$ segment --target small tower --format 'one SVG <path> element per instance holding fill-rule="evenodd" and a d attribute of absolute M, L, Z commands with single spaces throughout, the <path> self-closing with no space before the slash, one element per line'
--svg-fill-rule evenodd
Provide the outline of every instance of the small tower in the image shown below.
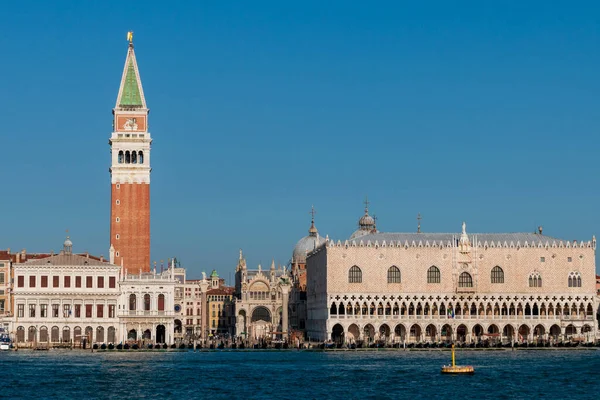
<path fill-rule="evenodd" d="M 65 255 L 72 255 L 72 248 L 73 244 L 69 237 L 70 236 L 67 236 L 63 244 L 63 251 Z"/>
<path fill-rule="evenodd" d="M 213 270 L 210 276 L 211 280 L 211 287 L 212 289 L 216 289 L 219 288 L 219 276 L 216 270 L 213 269 Z"/>
<path fill-rule="evenodd" d="M 113 131 L 109 140 L 112 157 L 110 172 L 111 178 L 111 202 L 110 245 L 114 250 L 114 264 L 123 264 L 131 273 L 150 272 L 150 150 L 152 141 L 148 128 L 148 110 L 143 91 L 134 49 L 132 32 L 128 32 L 128 49 L 116 103 L 113 113 Z"/>

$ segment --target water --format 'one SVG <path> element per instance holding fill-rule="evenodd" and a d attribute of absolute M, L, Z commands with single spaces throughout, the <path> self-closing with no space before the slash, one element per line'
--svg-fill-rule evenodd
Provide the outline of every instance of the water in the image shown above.
<path fill-rule="evenodd" d="M 151 398 L 272 399 L 329 399 L 470 398 L 486 399 L 541 398 L 569 398 L 600 399 L 600 351 L 591 350 L 503 351 L 458 351 L 456 363 L 475 365 L 476 373 L 472 376 L 448 376 L 440 374 L 440 366 L 449 362 L 450 352 L 358 351 L 330 352 L 284 351 L 145 352 L 127 352 L 91 353 L 75 351 L 24 352 L 0 352 L 0 366 L 3 378 L 0 398 Z"/>

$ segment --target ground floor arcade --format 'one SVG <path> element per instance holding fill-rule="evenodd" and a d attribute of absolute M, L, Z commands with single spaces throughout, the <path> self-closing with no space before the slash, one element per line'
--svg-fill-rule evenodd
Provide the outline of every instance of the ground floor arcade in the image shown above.
<path fill-rule="evenodd" d="M 348 318 L 341 321 L 337 319 L 328 320 L 328 332 L 319 340 L 331 340 L 338 343 L 355 343 L 361 341 L 367 343 L 379 342 L 387 344 L 404 343 L 415 343 L 455 341 L 471 343 L 485 340 L 507 342 L 564 341 L 568 340 L 591 341 L 595 339 L 596 332 L 594 321 L 580 320 L 554 320 L 534 321 L 530 320 L 482 321 L 474 321 L 455 319 L 433 320 L 380 321 Z"/>

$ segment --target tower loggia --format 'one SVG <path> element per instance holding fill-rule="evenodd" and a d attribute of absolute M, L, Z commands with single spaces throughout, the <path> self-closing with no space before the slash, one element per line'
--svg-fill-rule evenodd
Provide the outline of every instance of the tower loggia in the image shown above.
<path fill-rule="evenodd" d="M 150 153 L 152 140 L 148 128 L 148 117 L 149 111 L 146 104 L 133 45 L 132 36 L 128 34 L 129 44 L 116 104 L 113 110 L 113 130 L 109 143 L 111 147 L 111 211 L 110 234 L 111 257 L 114 257 L 114 263 L 128 269 L 129 273 L 150 272 Z"/>

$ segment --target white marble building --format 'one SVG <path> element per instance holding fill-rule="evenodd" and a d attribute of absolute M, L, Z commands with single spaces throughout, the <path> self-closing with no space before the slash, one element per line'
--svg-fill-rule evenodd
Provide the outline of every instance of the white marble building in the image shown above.
<path fill-rule="evenodd" d="M 157 274 L 155 270 L 149 273 L 140 273 L 132 275 L 125 273 L 119 282 L 120 294 L 118 304 L 119 334 L 119 342 L 134 341 L 142 341 L 146 343 L 169 344 L 174 341 L 174 321 L 175 317 L 174 306 L 175 288 L 176 282 L 174 274 L 174 268 L 170 267 L 167 271 Z"/>

